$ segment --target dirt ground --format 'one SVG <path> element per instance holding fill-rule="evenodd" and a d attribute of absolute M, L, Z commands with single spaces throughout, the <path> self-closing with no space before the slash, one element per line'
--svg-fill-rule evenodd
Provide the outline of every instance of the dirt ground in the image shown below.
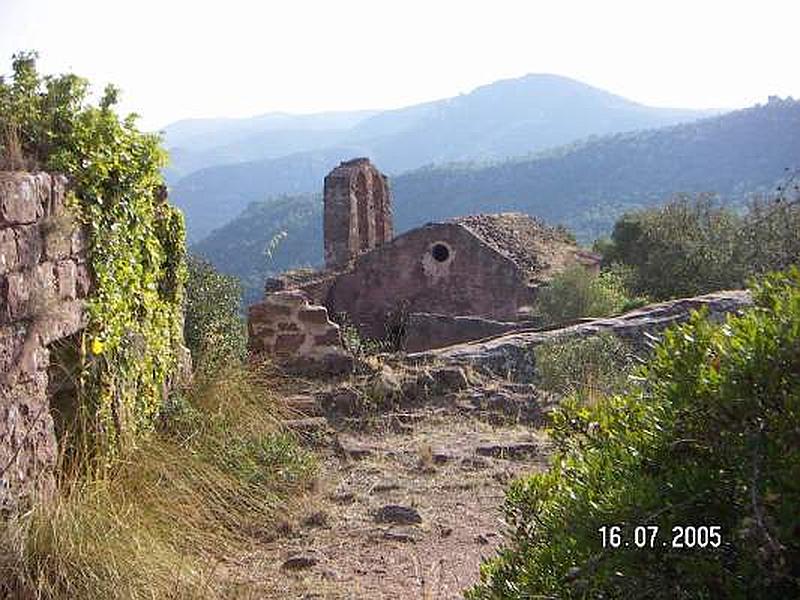
<path fill-rule="evenodd" d="M 546 468 L 548 451 L 546 437 L 540 430 L 508 421 L 504 423 L 452 407 L 431 405 L 404 412 L 373 417 L 361 430 L 334 424 L 320 417 L 291 422 L 320 455 L 321 467 L 316 489 L 298 514 L 280 525 L 275 536 L 262 542 L 252 553 L 236 563 L 234 580 L 253 598 L 307 599 L 462 599 L 463 590 L 478 581 L 481 560 L 493 555 L 501 541 L 504 528 L 502 509 L 505 485 L 515 476 Z M 314 403 L 306 402 L 312 413 Z"/>

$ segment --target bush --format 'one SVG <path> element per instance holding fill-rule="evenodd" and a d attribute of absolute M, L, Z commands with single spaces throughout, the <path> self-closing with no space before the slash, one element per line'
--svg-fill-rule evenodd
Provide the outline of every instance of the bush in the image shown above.
<path fill-rule="evenodd" d="M 663 206 L 625 215 L 616 223 L 610 240 L 599 240 L 595 247 L 608 263 L 618 262 L 632 269 L 631 288 L 633 292 L 661 299 L 696 295 L 722 289 L 742 288 L 749 277 L 762 275 L 772 270 L 782 270 L 800 261 L 800 205 L 793 195 L 798 193 L 795 184 L 789 184 L 775 199 L 754 201 L 743 217 L 730 209 L 719 205 L 706 195 L 696 198 L 680 197 Z"/>
<path fill-rule="evenodd" d="M 186 286 L 186 301 L 184 331 L 186 343 L 192 354 L 193 361 L 198 367 L 213 370 L 226 363 L 240 361 L 245 358 L 247 343 L 245 325 L 241 315 L 241 289 L 236 278 L 219 273 L 209 262 L 191 255 L 188 261 L 188 278 Z"/>
<path fill-rule="evenodd" d="M 211 377 L 200 377 L 186 398 L 172 398 L 160 420 L 157 431 L 111 473 L 102 478 L 64 476 L 65 480 L 54 500 L 0 524 L 0 597 L 43 600 L 117 598 L 127 600 L 146 598 L 214 599 L 235 597 L 216 569 L 220 557 L 240 555 L 250 550 L 255 539 L 271 533 L 309 483 L 316 470 L 315 458 L 278 427 L 275 401 L 254 374 L 240 367 L 226 367 Z"/>
<path fill-rule="evenodd" d="M 535 348 L 535 364 L 539 380 L 536 384 L 543 390 L 553 392 L 561 396 L 575 396 L 585 402 L 593 402 L 597 399 L 609 394 L 622 391 L 628 383 L 628 377 L 637 361 L 627 344 L 612 334 L 604 334 L 584 339 L 575 339 L 563 341 L 556 340 Z"/>
<path fill-rule="evenodd" d="M 800 505 L 800 352 L 800 269 L 769 276 L 753 289 L 756 307 L 717 326 L 696 313 L 686 325 L 668 331 L 633 389 L 592 404 L 568 402 L 554 415 L 553 438 L 557 451 L 549 471 L 515 481 L 507 492 L 505 515 L 510 528 L 507 543 L 496 558 L 483 565 L 481 583 L 467 594 L 471 600 L 538 597 L 577 598 L 787 598 L 800 596 L 800 523 L 796 506 Z M 722 544 L 717 548 L 672 548 L 674 526 L 720 526 Z M 658 538 L 653 547 L 635 548 L 633 533 L 636 526 L 658 526 Z M 619 526 L 630 547 L 603 547 L 600 527 Z"/>
<path fill-rule="evenodd" d="M 602 317 L 621 312 L 632 304 L 625 288 L 625 274 L 621 268 L 604 271 L 599 276 L 590 272 L 580 265 L 574 265 L 555 275 L 548 285 L 540 289 L 536 304 L 536 310 L 542 317 L 545 325 L 557 324 L 584 317 Z"/>

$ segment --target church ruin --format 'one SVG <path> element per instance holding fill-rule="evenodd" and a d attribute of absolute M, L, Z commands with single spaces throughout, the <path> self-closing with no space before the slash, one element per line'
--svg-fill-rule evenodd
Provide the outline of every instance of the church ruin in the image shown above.
<path fill-rule="evenodd" d="M 275 338 L 278 324 L 270 322 L 272 295 L 290 290 L 303 294 L 313 306 L 325 307 L 328 315 L 346 314 L 364 338 L 384 338 L 399 314 L 404 321 L 404 332 L 412 350 L 422 350 L 479 337 L 491 333 L 536 326 L 531 312 L 539 289 L 557 272 L 575 263 L 596 272 L 601 257 L 579 249 L 565 233 L 524 214 L 512 213 L 467 216 L 429 224 L 393 237 L 391 197 L 387 179 L 365 157 L 343 162 L 326 177 L 324 187 L 324 226 L 325 270 L 313 272 L 294 272 L 266 281 L 266 300 L 249 308 L 250 344 L 255 351 L 288 344 Z M 341 347 L 330 322 L 324 339 L 328 347 L 321 349 L 309 344 L 315 332 L 305 332 L 303 322 L 295 322 L 291 332 L 298 341 L 302 333 L 306 342 L 298 345 L 298 354 L 270 352 L 275 358 L 285 361 L 330 355 L 333 347 Z"/>

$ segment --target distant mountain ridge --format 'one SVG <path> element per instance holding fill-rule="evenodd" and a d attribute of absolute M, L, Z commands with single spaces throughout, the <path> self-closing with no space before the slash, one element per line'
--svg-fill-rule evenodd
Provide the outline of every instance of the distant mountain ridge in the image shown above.
<path fill-rule="evenodd" d="M 751 194 L 771 194 L 787 169 L 800 169 L 800 101 L 773 100 L 766 104 L 681 125 L 633 133 L 615 134 L 545 152 L 538 155 L 485 166 L 458 164 L 418 169 L 390 179 L 393 192 L 396 232 L 401 232 L 427 222 L 480 212 L 520 211 L 571 227 L 585 243 L 609 231 L 616 218 L 627 210 L 660 203 L 679 193 L 716 192 L 724 202 L 741 206 Z M 292 267 L 321 265 L 322 261 L 321 200 L 318 193 L 252 203 L 241 215 L 192 247 L 222 270 L 243 278 L 250 300 L 258 298 L 265 277 Z M 264 251 L 270 241 L 278 239 L 268 256 Z M 321 178 L 315 189 L 321 190 Z"/>
<path fill-rule="evenodd" d="M 516 79 L 502 80 L 457 97 L 376 113 L 332 113 L 338 117 L 321 118 L 314 129 L 309 124 L 312 115 L 290 127 L 270 121 L 270 128 L 244 135 L 247 121 L 236 122 L 229 127 L 214 122 L 197 124 L 178 123 L 166 128 L 167 145 L 194 139 L 196 148 L 176 148 L 171 174 L 172 198 L 185 211 L 190 239 L 197 240 L 234 217 L 251 202 L 282 194 L 317 191 L 320 173 L 307 165 L 322 164 L 325 173 L 341 161 L 356 155 L 369 155 L 382 170 L 393 175 L 425 165 L 458 161 L 497 161 L 570 143 L 591 136 L 657 127 L 695 120 L 714 112 L 648 107 L 577 81 L 554 75 L 530 75 Z M 193 171 L 175 182 L 175 174 Z M 349 121 L 350 127 L 337 127 Z"/>

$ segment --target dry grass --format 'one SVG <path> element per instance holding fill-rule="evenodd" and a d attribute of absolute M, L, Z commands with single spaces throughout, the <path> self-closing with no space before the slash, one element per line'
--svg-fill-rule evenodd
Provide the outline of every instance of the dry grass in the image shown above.
<path fill-rule="evenodd" d="M 7 122 L 0 132 L 0 170 L 8 171 L 35 170 L 36 166 L 35 162 L 25 156 L 17 127 Z"/>
<path fill-rule="evenodd" d="M 241 368 L 233 368 L 213 378 L 200 377 L 188 398 L 174 402 L 157 432 L 103 478 L 72 476 L 63 481 L 57 498 L 5 523 L 0 533 L 0 596 L 23 599 L 176 599 L 248 597 L 248 590 L 224 591 L 225 558 L 243 551 L 258 537 L 266 534 L 303 494 L 316 468 L 313 459 L 279 428 L 273 408 L 276 404 L 252 373 Z"/>

